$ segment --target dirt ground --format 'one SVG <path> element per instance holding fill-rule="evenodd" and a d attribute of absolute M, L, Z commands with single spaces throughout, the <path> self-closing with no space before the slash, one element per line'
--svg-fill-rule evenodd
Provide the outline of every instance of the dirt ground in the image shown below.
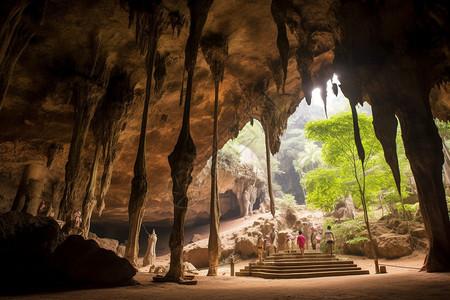
<path fill-rule="evenodd" d="M 365 275 L 302 279 L 265 279 L 249 277 L 238 277 L 230 276 L 230 265 L 222 265 L 219 269 L 219 277 L 205 277 L 207 270 L 199 270 L 199 274 L 194 278 L 199 281 L 197 285 L 181 285 L 174 283 L 152 283 L 153 274 L 141 272 L 134 277 L 138 285 L 112 288 L 75 290 L 10 297 L 4 299 L 149 299 L 290 299 L 432 299 L 450 299 L 450 273 L 433 273 L 419 272 L 418 270 L 422 265 L 425 253 L 416 252 L 411 256 L 393 260 L 380 259 L 380 263 L 386 265 L 387 273 L 383 274 L 374 274 L 374 267 L 373 260 L 354 256 L 344 256 L 350 260 L 354 260 L 361 268 L 370 270 L 370 275 Z M 250 260 L 237 262 L 236 270 L 242 269 Z"/>

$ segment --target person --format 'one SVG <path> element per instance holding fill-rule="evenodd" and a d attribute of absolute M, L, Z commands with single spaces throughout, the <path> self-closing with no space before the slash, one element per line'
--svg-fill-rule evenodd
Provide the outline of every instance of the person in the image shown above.
<path fill-rule="evenodd" d="M 262 233 L 259 233 L 258 236 L 257 243 L 258 255 L 259 263 L 262 264 L 262 257 L 264 250 L 264 246 L 265 242 L 263 236 L 262 238 Z"/>
<path fill-rule="evenodd" d="M 331 230 L 331 226 L 327 226 L 327 230 L 325 231 L 324 238 L 327 244 L 327 250 L 331 257 L 333 253 L 333 245 L 335 242 L 335 238 L 333 233 Z"/>
<path fill-rule="evenodd" d="M 306 243 L 306 239 L 304 235 L 303 236 L 302 231 L 299 231 L 299 233 L 297 237 L 297 244 L 300 249 L 300 252 L 303 256 L 304 252 L 304 248 Z"/>
<path fill-rule="evenodd" d="M 272 242 L 272 245 L 274 253 L 277 253 L 278 245 L 278 233 L 275 227 L 273 227 L 272 230 L 273 230 L 270 237 Z"/>
<path fill-rule="evenodd" d="M 287 249 L 287 253 L 291 253 L 293 252 L 292 245 L 292 241 L 295 237 L 288 233 L 287 233 L 286 237 Z"/>

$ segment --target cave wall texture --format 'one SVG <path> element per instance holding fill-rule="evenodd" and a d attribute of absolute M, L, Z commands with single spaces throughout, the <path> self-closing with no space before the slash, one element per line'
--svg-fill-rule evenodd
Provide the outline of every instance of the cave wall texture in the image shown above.
<path fill-rule="evenodd" d="M 421 209 L 430 240 L 430 252 L 426 264 L 428 271 L 449 270 L 450 228 L 441 175 L 443 159 L 440 139 L 432 117 L 448 120 L 450 60 L 449 1 L 279 0 L 215 0 L 210 8 L 203 33 L 220 33 L 228 38 L 228 53 L 219 98 L 219 148 L 253 118 L 260 120 L 269 130 L 272 155 L 278 151 L 287 120 L 304 97 L 309 104 L 313 88 L 320 87 L 324 93 L 327 81 L 336 73 L 341 83 L 341 88 L 352 104 L 368 102 L 372 105 L 376 132 L 385 149 L 386 159 L 395 171 L 396 162 L 392 139 L 399 119 L 406 151 L 417 183 Z M 11 208 L 19 186 L 23 186 L 20 197 L 53 204 L 56 210 L 67 189 L 64 185 L 67 169 L 72 170 L 75 209 L 81 209 L 97 142 L 108 129 L 98 130 L 103 108 L 122 102 L 127 109 L 105 117 L 120 133 L 109 147 L 116 158 L 101 220 L 127 221 L 134 160 L 137 152 L 147 75 L 145 50 L 136 26 L 145 26 L 130 20 L 136 1 L 90 0 L 65 1 L 59 0 L 7 0 L 0 3 L 0 164 L 0 209 L 4 212 Z M 180 131 L 183 108 L 180 104 L 180 91 L 186 83 L 184 68 L 185 46 L 189 36 L 190 13 L 185 1 L 162 0 L 163 10 L 167 15 L 158 45 L 154 76 L 157 87 L 149 109 L 146 150 L 148 193 L 144 220 L 151 223 L 173 219 L 172 186 L 168 157 L 174 148 Z M 211 155 L 214 94 L 214 81 L 203 55 L 199 52 L 193 82 L 190 127 L 197 154 L 194 164 L 193 176 L 200 172 Z M 195 198 L 196 191 L 191 191 L 192 204 L 187 212 L 186 222 L 191 223 L 209 211 L 208 198 L 201 200 Z M 80 133 L 90 124 L 91 129 L 85 132 L 86 142 L 79 145 L 80 157 L 67 164 L 75 124 Z M 107 154 L 106 150 L 100 162 L 97 180 L 100 184 Z"/>

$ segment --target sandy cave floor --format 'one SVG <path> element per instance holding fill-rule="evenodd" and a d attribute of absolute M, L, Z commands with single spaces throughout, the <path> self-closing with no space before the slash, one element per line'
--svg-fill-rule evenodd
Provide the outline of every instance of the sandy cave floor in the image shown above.
<path fill-rule="evenodd" d="M 206 277 L 206 269 L 199 270 L 199 274 L 194 278 L 199 281 L 197 285 L 181 285 L 174 283 L 156 283 L 152 282 L 153 275 L 146 272 L 139 272 L 134 278 L 138 283 L 137 285 L 112 288 L 90 289 L 66 291 L 9 297 L 4 299 L 148 299 L 301 299 L 444 299 L 450 299 L 450 273 L 434 273 L 418 272 L 425 256 L 424 252 L 416 252 L 410 256 L 393 260 L 380 259 L 380 263 L 387 265 L 387 274 L 374 274 L 374 267 L 373 260 L 354 256 L 344 256 L 350 260 L 354 260 L 361 268 L 370 270 L 370 275 L 363 275 L 304 279 L 265 279 L 249 277 L 235 277 L 229 276 L 230 269 L 229 265 L 223 265 L 219 267 L 219 277 Z M 235 270 L 239 270 L 253 260 L 246 260 L 237 262 Z M 160 257 L 156 263 L 165 261 L 168 257 Z M 402 267 L 404 268 L 393 267 L 393 265 Z"/>

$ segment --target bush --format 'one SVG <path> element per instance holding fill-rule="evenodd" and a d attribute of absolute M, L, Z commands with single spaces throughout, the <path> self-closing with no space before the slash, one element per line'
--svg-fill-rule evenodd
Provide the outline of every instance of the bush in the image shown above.
<path fill-rule="evenodd" d="M 292 210 L 297 210 L 297 203 L 294 196 L 291 194 L 285 194 L 281 199 L 277 198 L 276 205 L 276 209 L 283 211 Z"/>
<path fill-rule="evenodd" d="M 340 223 L 335 223 L 335 219 L 326 219 L 323 226 L 324 233 L 327 227 L 327 226 L 331 226 L 331 230 L 334 234 L 335 238 L 334 251 L 336 253 L 343 253 L 345 244 L 354 244 L 363 241 L 368 240 L 367 238 L 361 235 L 365 230 L 365 226 L 364 221 L 362 216 L 352 220 L 347 220 Z M 326 241 L 322 239 L 320 246 L 320 251 L 327 252 L 327 248 Z"/>

